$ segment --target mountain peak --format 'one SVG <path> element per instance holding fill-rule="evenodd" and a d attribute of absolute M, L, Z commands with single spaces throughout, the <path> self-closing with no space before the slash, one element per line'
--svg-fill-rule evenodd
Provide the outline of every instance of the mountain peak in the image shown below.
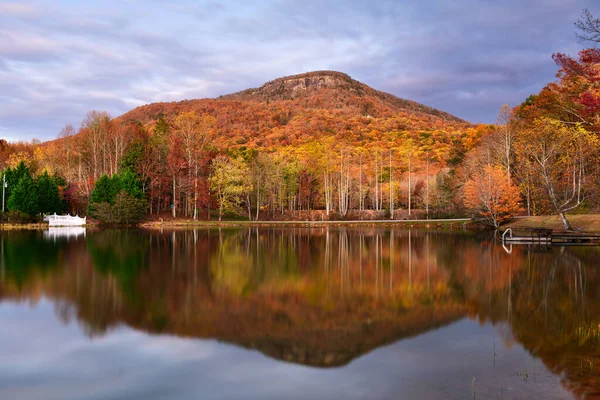
<path fill-rule="evenodd" d="M 220 97 L 224 99 L 241 99 L 248 100 L 252 99 L 267 100 L 265 99 L 274 100 L 291 99 L 298 96 L 303 92 L 316 90 L 324 88 L 348 90 L 356 92 L 358 94 L 362 94 L 362 84 L 343 72 L 323 70 L 321 71 L 315 71 L 294 75 L 282 77 L 268 82 L 257 88 L 251 88 L 232 94 Z"/>
<path fill-rule="evenodd" d="M 401 116 L 411 122 L 399 125 L 397 129 L 415 129 L 441 123 L 468 124 L 468 122 L 446 112 L 409 100 L 403 99 L 391 94 L 376 90 L 352 78 L 347 74 L 336 71 L 322 70 L 287 76 L 272 80 L 257 88 L 252 88 L 213 99 L 186 100 L 169 103 L 155 103 L 139 107 L 125 114 L 120 118 L 146 124 L 161 116 L 171 120 L 174 115 L 183 111 L 191 111 L 216 115 L 228 115 L 225 120 L 229 125 L 235 121 L 234 114 L 239 115 L 248 132 L 261 132 L 269 126 L 270 120 L 279 121 L 287 121 L 294 115 L 304 112 L 304 119 L 326 110 L 335 114 L 334 119 L 346 120 L 358 116 L 383 119 Z M 241 117 L 245 112 L 262 116 L 254 122 L 258 125 L 248 129 L 248 117 Z M 243 123 L 238 123 L 236 130 Z M 240 139 L 244 144 L 246 139 Z"/>
<path fill-rule="evenodd" d="M 415 113 L 437 117 L 446 120 L 461 123 L 467 122 L 453 115 L 413 101 L 400 98 L 391 94 L 376 90 L 363 83 L 351 78 L 348 74 L 342 72 L 326 70 L 320 70 L 278 78 L 268 82 L 257 88 L 251 88 L 235 93 L 218 97 L 223 100 L 257 101 L 261 102 L 299 100 L 303 107 L 314 108 L 340 108 L 355 107 L 361 114 L 380 116 L 403 112 Z"/>

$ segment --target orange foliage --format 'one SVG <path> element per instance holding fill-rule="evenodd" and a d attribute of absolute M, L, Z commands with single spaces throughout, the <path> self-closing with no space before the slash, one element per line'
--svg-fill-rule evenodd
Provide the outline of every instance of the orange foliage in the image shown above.
<path fill-rule="evenodd" d="M 507 178 L 505 172 L 502 168 L 494 166 L 486 166 L 483 171 L 474 174 L 472 178 L 465 183 L 465 205 L 470 208 L 476 210 L 480 218 L 496 228 L 515 214 L 522 210 L 519 203 L 520 195 L 518 188 L 511 183 Z"/>

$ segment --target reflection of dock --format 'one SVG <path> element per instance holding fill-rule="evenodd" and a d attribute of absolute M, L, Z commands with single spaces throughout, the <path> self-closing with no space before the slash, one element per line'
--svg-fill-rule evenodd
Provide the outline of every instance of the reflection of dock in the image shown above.
<path fill-rule="evenodd" d="M 85 239 L 86 233 L 86 228 L 80 227 L 50 227 L 49 229 L 44 231 L 43 234 L 45 239 L 50 239 L 54 241 L 58 239 L 64 239 L 62 238 L 71 239 L 76 238 L 82 235 Z"/>
<path fill-rule="evenodd" d="M 561 245 L 600 245 L 600 234 L 581 232 L 555 232 L 551 229 L 540 228 L 530 229 L 515 229 L 507 228 L 502 235 L 502 243 L 511 244 L 530 244 Z"/>

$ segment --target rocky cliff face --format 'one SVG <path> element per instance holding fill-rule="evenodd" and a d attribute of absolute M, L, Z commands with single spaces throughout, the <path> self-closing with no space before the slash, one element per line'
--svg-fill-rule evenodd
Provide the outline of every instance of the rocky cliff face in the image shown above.
<path fill-rule="evenodd" d="M 293 95 L 299 92 L 314 89 L 330 88 L 331 89 L 344 89 L 356 92 L 359 92 L 360 87 L 360 83 L 351 79 L 348 75 L 342 73 L 330 71 L 319 71 L 311 73 L 281 78 L 268 82 L 253 92 L 252 95 L 279 94 L 288 93 Z"/>
<path fill-rule="evenodd" d="M 235 99 L 242 100 L 257 99 L 262 100 L 267 98 L 273 100 L 289 99 L 303 95 L 307 92 L 313 92 L 322 89 L 333 89 L 346 90 L 360 95 L 364 94 L 363 84 L 354 80 L 346 74 L 334 71 L 317 71 L 307 73 L 279 78 L 268 82 L 258 88 L 254 88 L 222 97 L 224 99 Z"/>

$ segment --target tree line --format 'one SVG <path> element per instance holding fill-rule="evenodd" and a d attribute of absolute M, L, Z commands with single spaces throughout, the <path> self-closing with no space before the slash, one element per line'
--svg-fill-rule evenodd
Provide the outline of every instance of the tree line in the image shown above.
<path fill-rule="evenodd" d="M 19 164 L 29 168 L 31 181 L 55 179 L 64 211 L 81 214 L 90 213 L 107 221 L 121 221 L 122 207 L 144 210 L 126 221 L 140 220 L 143 214 L 200 219 L 238 215 L 254 220 L 316 218 L 338 219 L 363 218 L 424 218 L 471 215 L 496 228 L 515 214 L 537 215 L 553 213 L 560 216 L 566 229 L 570 229 L 567 213 L 598 210 L 600 104 L 600 51 L 594 48 L 582 50 L 576 59 L 561 53 L 552 56 L 558 67 L 557 79 L 516 107 L 503 106 L 494 125 L 449 124 L 433 117 L 426 119 L 399 114 L 377 116 L 353 115 L 322 109 L 286 108 L 276 101 L 257 107 L 230 100 L 213 100 L 202 109 L 190 109 L 178 103 L 176 112 L 156 114 L 144 121 L 111 117 L 107 112 L 93 111 L 87 114 L 78 130 L 67 124 L 57 140 L 47 143 L 0 143 L 0 161 L 5 167 L 10 191 L 33 183 L 10 175 Z M 598 20 L 587 11 L 577 23 L 583 39 L 594 40 Z M 28 213 L 49 211 L 26 198 L 11 201 L 12 209 Z M 111 194 L 99 194 L 112 184 Z"/>

